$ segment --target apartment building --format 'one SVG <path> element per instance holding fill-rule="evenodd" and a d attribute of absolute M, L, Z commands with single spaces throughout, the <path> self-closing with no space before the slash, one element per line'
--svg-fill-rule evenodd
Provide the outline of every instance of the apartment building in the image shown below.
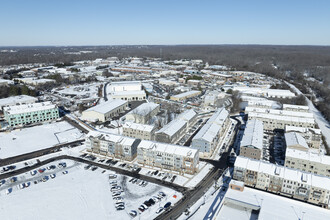
<path fill-rule="evenodd" d="M 244 131 L 243 137 L 240 144 L 240 155 L 246 157 L 254 159 L 261 159 L 262 157 L 263 143 L 263 122 L 256 119 L 253 119 L 248 121 L 246 127 Z"/>
<path fill-rule="evenodd" d="M 183 101 L 189 98 L 195 97 L 201 94 L 201 91 L 193 90 L 186 92 L 175 95 L 170 97 L 171 100 L 178 101 Z"/>
<path fill-rule="evenodd" d="M 289 133 L 290 132 L 295 132 L 300 134 L 305 140 L 310 148 L 315 149 L 319 151 L 320 149 L 321 140 L 322 136 L 321 131 L 320 129 L 312 128 L 300 127 L 290 126 L 286 126 L 285 128 L 285 132 Z"/>
<path fill-rule="evenodd" d="M 306 141 L 305 140 L 299 133 L 293 132 L 289 132 L 291 133 L 285 133 L 285 137 L 286 147 L 288 148 L 300 150 L 307 151 L 309 150 L 309 148 Z"/>
<path fill-rule="evenodd" d="M 286 110 L 300 112 L 309 112 L 309 107 L 307 106 L 301 105 L 297 105 L 283 104 L 283 110 Z"/>
<path fill-rule="evenodd" d="M 82 112 L 82 117 L 80 117 L 84 120 L 91 121 L 98 121 L 105 122 L 111 120 L 113 116 L 114 117 L 125 111 L 128 107 L 128 102 L 123 100 L 113 100 L 113 99 L 95 106 L 88 109 Z"/>
<path fill-rule="evenodd" d="M 137 153 L 137 147 L 141 140 L 112 134 L 107 134 L 94 131 L 91 131 L 86 138 L 86 143 L 87 151 L 102 155 L 111 157 L 123 160 L 132 161 L 136 157 Z"/>
<path fill-rule="evenodd" d="M 144 103 L 139 106 L 131 111 L 127 114 L 125 116 L 127 121 L 131 121 L 136 123 L 147 124 L 149 123 L 153 116 L 154 117 L 158 113 L 160 109 L 160 105 L 155 103 L 150 102 L 148 103 Z"/>
<path fill-rule="evenodd" d="M 6 107 L 3 108 L 4 117 L 7 122 L 8 122 L 9 126 L 25 125 L 44 121 L 54 120 L 58 118 L 59 118 L 59 112 L 58 107 L 50 102 L 40 102 L 42 103 L 37 103 L 18 105 Z"/>
<path fill-rule="evenodd" d="M 198 172 L 199 156 L 198 150 L 192 149 L 188 147 L 184 147 L 182 146 L 169 144 L 150 141 L 142 140 L 138 147 L 137 160 L 138 163 L 144 166 L 150 166 L 180 172 L 180 174 L 184 173 L 193 174 Z"/>
<path fill-rule="evenodd" d="M 174 143 L 179 140 L 179 138 L 183 136 L 192 125 L 196 123 L 197 118 L 197 114 L 194 110 L 190 109 L 192 110 L 187 110 L 179 115 L 173 120 L 158 131 L 155 134 L 155 140 L 159 142 L 170 143 Z"/>
<path fill-rule="evenodd" d="M 209 157 L 211 156 L 218 145 L 225 132 L 227 127 L 228 127 L 230 121 L 229 116 L 229 112 L 224 108 L 222 108 L 217 110 L 207 122 L 199 131 L 194 137 L 192 140 L 192 144 L 191 147 L 195 149 L 198 149 L 201 155 L 199 156 L 204 157 Z"/>
<path fill-rule="evenodd" d="M 248 115 L 248 119 L 250 120 L 254 118 L 259 120 L 263 122 L 264 128 L 264 130 L 268 132 L 273 132 L 275 128 L 276 129 L 280 129 L 284 130 L 286 126 L 305 127 L 311 128 L 315 128 L 315 120 L 312 118 L 306 118 L 290 116 L 279 115 L 275 114 L 265 113 L 250 112 Z"/>
<path fill-rule="evenodd" d="M 154 140 L 154 134 L 156 130 L 156 127 L 153 125 L 140 124 L 131 122 L 127 122 L 122 126 L 123 130 L 123 135 L 126 136 L 144 140 Z"/>
<path fill-rule="evenodd" d="M 289 148 L 286 149 L 285 162 L 285 167 L 296 169 L 303 171 L 325 176 L 330 177 L 330 156 L 314 153 L 309 151 L 305 151 Z"/>
<path fill-rule="evenodd" d="M 325 176 L 309 173 L 273 164 L 263 161 L 238 156 L 235 161 L 233 178 L 236 180 L 243 181 L 247 187 L 248 186 L 275 193 L 294 198 L 299 200 L 308 202 L 329 209 L 330 195 L 330 178 Z"/>

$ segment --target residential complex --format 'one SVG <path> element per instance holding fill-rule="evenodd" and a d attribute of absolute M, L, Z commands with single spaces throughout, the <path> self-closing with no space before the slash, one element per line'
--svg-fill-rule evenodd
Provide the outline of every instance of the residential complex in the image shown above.
<path fill-rule="evenodd" d="M 80 117 L 84 120 L 93 121 L 99 121 L 103 122 L 111 120 L 114 117 L 125 111 L 128 107 L 128 102 L 123 100 L 110 100 L 108 101 L 100 104 L 86 110 L 82 112 L 82 117 Z"/>
<path fill-rule="evenodd" d="M 140 139 L 145 140 L 154 140 L 154 135 L 156 128 L 154 125 L 138 124 L 139 123 L 127 122 L 122 126 L 123 130 L 123 135 L 126 136 Z"/>
<path fill-rule="evenodd" d="M 308 173 L 258 160 L 251 159 L 240 156 L 236 158 L 233 177 L 236 180 L 243 181 L 248 186 L 283 195 L 288 197 L 292 197 L 299 200 L 308 202 L 326 208 L 330 208 L 329 204 L 330 192 L 330 177 L 321 176 L 316 174 Z"/>
<path fill-rule="evenodd" d="M 307 143 L 309 147 L 315 149 L 319 151 L 320 149 L 321 140 L 322 136 L 321 131 L 320 129 L 312 128 L 300 127 L 290 126 L 286 126 L 285 128 L 285 132 L 294 132 L 298 133 L 304 138 Z"/>
<path fill-rule="evenodd" d="M 254 159 L 261 159 L 262 157 L 263 143 L 263 123 L 260 121 L 256 119 L 252 119 L 247 122 L 246 128 L 245 128 L 243 137 L 240 144 L 240 155 L 246 157 Z"/>
<path fill-rule="evenodd" d="M 189 98 L 191 98 L 197 96 L 201 94 L 201 91 L 193 90 L 186 92 L 172 96 L 170 98 L 171 100 L 178 101 L 183 101 Z"/>
<path fill-rule="evenodd" d="M 155 136 L 155 140 L 159 142 L 170 143 L 174 143 L 179 140 L 179 139 L 187 130 L 190 127 L 195 123 L 197 119 L 197 115 L 195 111 L 191 109 L 192 110 L 187 110 L 179 115 L 173 120 L 158 131 L 156 132 Z"/>
<path fill-rule="evenodd" d="M 133 110 L 131 111 L 125 116 L 127 121 L 131 121 L 137 123 L 148 124 L 152 118 L 153 117 L 159 112 L 160 106 L 159 104 L 148 102 L 150 103 L 144 103 Z"/>
<path fill-rule="evenodd" d="M 191 147 L 195 149 L 198 149 L 201 154 L 202 157 L 207 157 L 211 156 L 221 141 L 221 137 L 223 137 L 225 131 L 230 121 L 229 116 L 229 112 L 224 108 L 222 108 L 217 110 L 207 122 L 199 131 L 194 137 L 192 140 L 192 144 Z"/>
<path fill-rule="evenodd" d="M 97 132 L 90 132 L 86 138 L 86 146 L 88 151 L 102 155 L 124 160 L 131 161 L 136 157 L 137 153 L 137 147 L 141 140 L 112 134 L 108 134 Z"/>
<path fill-rule="evenodd" d="M 289 148 L 286 149 L 285 160 L 285 166 L 291 168 L 320 175 L 326 176 L 330 177 L 330 156 L 314 153 L 309 151 L 305 151 Z"/>
<path fill-rule="evenodd" d="M 195 174 L 198 170 L 199 159 L 199 155 L 198 150 L 192 149 L 188 147 L 184 147 L 182 146 L 163 143 L 154 142 L 150 141 L 142 140 L 138 147 L 137 161 L 144 166 L 158 167 L 162 169 L 166 169 L 176 171 L 182 173 Z"/>
<path fill-rule="evenodd" d="M 42 103 L 37 103 L 18 105 L 6 107 L 3 108 L 4 116 L 5 120 L 8 122 L 9 126 L 25 125 L 39 122 L 53 120 L 59 118 L 59 112 L 58 107 L 50 102 L 40 102 Z"/>

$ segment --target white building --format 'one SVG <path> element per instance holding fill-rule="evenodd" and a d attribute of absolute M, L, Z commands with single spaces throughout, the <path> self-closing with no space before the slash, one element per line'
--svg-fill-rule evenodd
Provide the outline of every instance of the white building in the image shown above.
<path fill-rule="evenodd" d="M 82 112 L 82 117 L 80 117 L 84 120 L 91 121 L 99 121 L 103 122 L 111 120 L 112 117 L 117 116 L 128 108 L 128 104 L 127 101 L 121 100 L 110 100 L 108 101 L 100 104 L 86 110 Z"/>
<path fill-rule="evenodd" d="M 289 133 L 290 132 L 295 132 L 300 134 L 306 141 L 310 149 L 311 148 L 315 149 L 318 151 L 320 150 L 321 138 L 322 138 L 321 131 L 320 129 L 312 128 L 300 127 L 290 126 L 286 126 L 285 128 L 285 132 Z"/>
<path fill-rule="evenodd" d="M 126 136 L 144 140 L 154 140 L 154 134 L 156 129 L 154 125 L 138 124 L 139 123 L 127 122 L 122 126 L 123 128 L 123 135 Z"/>
<path fill-rule="evenodd" d="M 175 95 L 170 97 L 171 100 L 178 101 L 183 101 L 189 98 L 195 97 L 201 94 L 201 91 L 193 90 L 186 92 Z"/>
<path fill-rule="evenodd" d="M 146 94 L 144 90 L 142 88 L 142 83 L 139 81 L 121 81 L 119 82 L 111 82 L 111 83 L 107 88 L 107 92 L 109 96 L 113 99 L 118 99 L 130 101 L 138 101 L 145 100 L 146 98 Z"/>
<path fill-rule="evenodd" d="M 309 108 L 308 106 L 298 105 L 283 104 L 283 110 L 295 111 L 302 112 L 309 112 Z"/>
<path fill-rule="evenodd" d="M 162 169 L 166 169 L 170 170 L 177 171 L 184 174 L 184 173 L 193 174 L 198 171 L 199 157 L 198 150 L 193 149 L 186 147 L 181 146 L 142 140 L 138 147 L 137 160 L 139 164 L 143 164 L 143 166 L 147 166 L 158 167 Z"/>
<path fill-rule="evenodd" d="M 131 111 L 125 116 L 127 121 L 131 121 L 137 123 L 147 124 L 150 123 L 151 119 L 159 112 L 160 106 L 159 104 L 148 102 L 149 103 L 144 103 L 139 106 Z"/>
<path fill-rule="evenodd" d="M 179 115 L 173 120 L 158 131 L 157 131 L 155 136 L 155 140 L 159 142 L 172 143 L 174 143 L 178 141 L 180 137 L 182 137 L 187 131 L 191 125 L 195 124 L 197 117 L 197 115 L 195 111 L 191 109 L 192 110 L 187 110 Z"/>
<path fill-rule="evenodd" d="M 242 94 L 261 97 L 260 96 L 268 98 L 292 98 L 296 95 L 289 90 L 273 89 L 264 88 L 260 87 L 253 87 L 239 86 L 235 86 L 231 89 L 238 91 Z"/>
<path fill-rule="evenodd" d="M 240 155 L 246 157 L 254 159 L 261 159 L 262 157 L 263 143 L 263 122 L 255 119 L 253 119 L 248 121 L 246 127 L 244 131 L 243 137 L 240 144 Z"/>
<path fill-rule="evenodd" d="M 0 109 L 4 108 L 2 107 L 17 105 L 26 104 L 30 104 L 34 103 L 38 101 L 38 99 L 34 97 L 26 95 L 20 95 L 18 96 L 14 96 L 6 98 L 0 99 Z"/>
<path fill-rule="evenodd" d="M 328 156 L 321 154 L 314 153 L 309 151 L 305 151 L 289 148 L 286 149 L 285 162 L 285 166 L 290 168 L 302 170 L 303 171 L 326 176 L 330 177 L 330 156 Z"/>
<path fill-rule="evenodd" d="M 203 157 L 210 157 L 213 153 L 220 141 L 229 123 L 229 112 L 224 108 L 220 108 L 222 109 L 217 110 L 213 115 L 194 137 L 192 140 L 192 144 L 191 147 L 195 149 L 198 149 L 201 154 L 200 156 Z"/>

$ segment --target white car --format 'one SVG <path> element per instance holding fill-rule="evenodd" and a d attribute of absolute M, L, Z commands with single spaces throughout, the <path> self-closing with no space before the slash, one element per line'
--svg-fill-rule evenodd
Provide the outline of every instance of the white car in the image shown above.
<path fill-rule="evenodd" d="M 164 209 L 165 208 L 161 207 L 157 209 L 156 214 L 158 214 L 164 210 Z"/>

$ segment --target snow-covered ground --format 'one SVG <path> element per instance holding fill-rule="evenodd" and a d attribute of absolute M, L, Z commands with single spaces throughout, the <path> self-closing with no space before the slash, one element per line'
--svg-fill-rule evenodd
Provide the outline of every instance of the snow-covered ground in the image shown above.
<path fill-rule="evenodd" d="M 100 83 L 93 83 L 89 84 L 86 84 L 74 86 L 69 86 L 65 88 L 60 90 L 58 89 L 54 89 L 58 94 L 68 96 L 75 96 L 81 100 L 85 100 L 94 99 L 98 98 L 98 87 L 102 84 Z"/>
<path fill-rule="evenodd" d="M 38 126 L 16 130 L 10 132 L 6 132 L 0 133 L 0 158 L 5 158 L 23 154 L 46 148 L 48 148 L 58 144 L 74 141 L 83 138 L 84 134 L 79 130 L 71 125 L 65 121 L 58 122 L 48 123 Z"/>
<path fill-rule="evenodd" d="M 328 121 L 324 118 L 322 114 L 314 105 L 305 95 L 305 98 L 309 107 L 309 111 L 314 114 L 314 118 L 315 120 L 322 132 L 322 136 L 323 134 L 325 138 L 328 146 L 330 146 L 330 125 Z M 297 94 L 301 94 L 303 95 L 301 91 L 293 85 L 287 82 L 286 82 Z"/>
<path fill-rule="evenodd" d="M 67 168 L 57 168 L 54 170 L 47 170 L 41 174 L 39 173 L 34 176 L 28 173 L 17 176 L 18 179 L 16 183 L 7 183 L 0 187 L 0 220 L 15 219 L 107 219 L 132 219 L 128 214 L 132 209 L 138 211 L 138 207 L 145 201 L 156 195 L 161 191 L 165 193 L 166 197 L 159 202 L 152 206 L 147 210 L 140 214 L 140 219 L 152 219 L 156 217 L 156 210 L 169 201 L 173 204 L 180 200 L 183 195 L 171 189 L 150 183 L 144 187 L 129 182 L 130 177 L 118 175 L 116 179 L 118 185 L 122 187 L 123 191 L 122 195 L 125 206 L 125 210 L 119 211 L 116 210 L 114 201 L 110 190 L 109 177 L 113 172 L 104 170 L 100 168 L 94 171 L 84 169 L 85 165 L 69 160 L 64 160 L 48 164 L 57 166 L 59 162 L 67 162 Z M 43 182 L 41 181 L 36 184 L 33 182 L 38 180 L 55 172 L 56 178 Z M 28 188 L 20 189 L 19 184 L 28 182 L 32 183 Z M 12 193 L 6 194 L 7 188 L 12 188 Z M 64 170 L 68 171 L 68 174 L 62 174 Z"/>

